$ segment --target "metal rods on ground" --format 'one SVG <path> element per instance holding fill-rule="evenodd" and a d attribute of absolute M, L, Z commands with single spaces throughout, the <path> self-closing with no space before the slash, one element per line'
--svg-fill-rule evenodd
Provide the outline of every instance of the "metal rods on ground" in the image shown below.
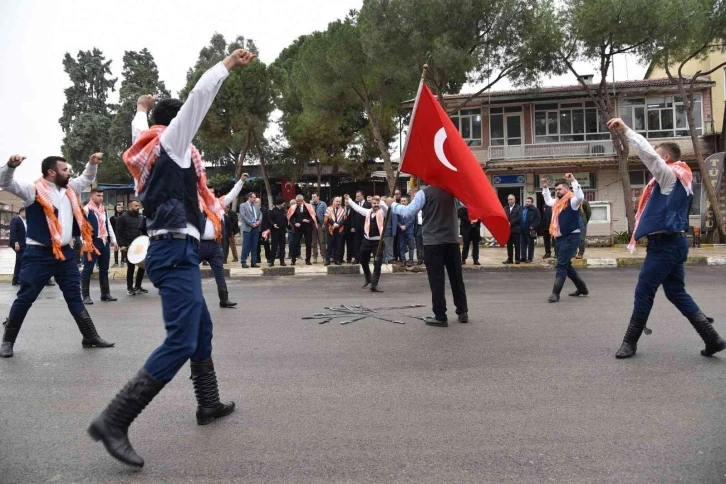
<path fill-rule="evenodd" d="M 340 321 L 340 324 L 345 325 L 350 324 L 368 318 L 375 319 L 395 324 L 404 324 L 406 323 L 397 319 L 392 319 L 378 314 L 379 311 L 398 310 L 417 308 L 425 307 L 424 305 L 414 304 L 398 307 L 372 308 L 366 308 L 359 304 L 347 305 L 342 304 L 337 307 L 324 307 L 327 312 L 315 313 L 311 316 L 302 317 L 303 320 L 316 320 L 320 324 L 325 324 L 337 318 L 346 318 Z"/>

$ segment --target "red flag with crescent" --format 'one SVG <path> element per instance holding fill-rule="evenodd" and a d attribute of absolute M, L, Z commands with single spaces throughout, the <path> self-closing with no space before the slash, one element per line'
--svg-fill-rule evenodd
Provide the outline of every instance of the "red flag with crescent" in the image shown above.
<path fill-rule="evenodd" d="M 401 171 L 417 176 L 427 183 L 438 187 L 450 193 L 466 206 L 471 220 L 478 220 L 483 223 L 501 245 L 506 244 L 510 234 L 510 227 L 508 219 L 500 202 L 483 169 L 454 125 L 429 88 L 422 81 L 415 103 L 409 126 L 409 132 L 402 158 Z"/>
<path fill-rule="evenodd" d="M 295 184 L 291 181 L 287 179 L 281 179 L 281 195 L 285 202 L 288 202 L 296 197 L 296 188 Z"/>

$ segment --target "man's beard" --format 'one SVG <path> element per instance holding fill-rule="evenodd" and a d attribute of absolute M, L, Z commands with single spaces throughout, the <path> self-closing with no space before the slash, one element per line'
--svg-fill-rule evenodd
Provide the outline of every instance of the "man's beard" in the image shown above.
<path fill-rule="evenodd" d="M 55 177 L 55 184 L 59 187 L 63 188 L 67 187 L 68 183 L 69 183 L 69 179 L 68 177 L 64 178 L 59 174 L 57 173 Z"/>
<path fill-rule="evenodd" d="M 556 195 L 558 199 L 560 199 L 564 196 L 562 194 L 558 193 Z"/>

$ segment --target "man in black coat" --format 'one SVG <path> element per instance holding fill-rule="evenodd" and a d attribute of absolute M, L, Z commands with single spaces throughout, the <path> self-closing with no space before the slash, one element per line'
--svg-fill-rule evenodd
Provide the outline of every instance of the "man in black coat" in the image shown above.
<path fill-rule="evenodd" d="M 552 208 L 544 204 L 542 211 L 542 217 L 539 230 L 543 237 L 544 242 L 545 254 L 543 255 L 543 259 L 551 258 L 551 246 L 553 241 L 551 236 L 549 232 L 550 227 L 552 218 Z"/>
<path fill-rule="evenodd" d="M 9 247 L 15 251 L 15 263 L 12 281 L 12 285 L 15 286 L 20 285 L 18 277 L 22 262 L 22 258 L 26 248 L 26 229 L 25 208 L 20 208 L 17 217 L 13 218 L 10 224 Z"/>
<path fill-rule="evenodd" d="M 109 221 L 115 233 L 118 232 L 116 223 L 118 219 L 123 213 L 123 204 L 117 204 L 114 208 L 114 215 L 110 217 Z M 114 250 L 114 266 L 119 266 L 119 250 Z M 125 254 L 126 253 L 122 252 L 122 258 L 121 263 L 123 264 L 125 261 Z"/>
<path fill-rule="evenodd" d="M 261 214 L 260 223 L 260 236 L 258 240 L 257 253 L 257 260 L 261 262 L 261 250 L 264 245 L 265 254 L 268 265 L 273 259 L 271 253 L 270 236 L 269 211 L 267 207 L 263 207 L 261 198 L 257 198 L 256 202 Z"/>
<path fill-rule="evenodd" d="M 508 217 L 510 225 L 510 236 L 507 245 L 507 254 L 508 258 L 502 264 L 520 264 L 520 244 L 521 222 L 521 206 L 517 205 L 516 202 L 515 196 L 510 194 L 508 197 L 508 206 L 505 207 L 505 212 Z M 513 251 L 514 253 L 514 260 L 513 257 Z"/>
<path fill-rule="evenodd" d="M 539 211 L 535 205 L 532 197 L 527 197 L 525 206 L 522 210 L 520 242 L 521 246 L 521 257 L 520 261 L 530 263 L 533 261 L 534 253 L 534 245 L 537 235 L 536 231 L 540 224 L 541 220 L 541 216 Z"/>
<path fill-rule="evenodd" d="M 227 264 L 229 252 L 231 251 L 233 257 L 232 262 L 238 262 L 238 255 L 236 243 L 236 235 L 240 233 L 239 221 L 239 217 L 236 211 L 230 210 L 230 206 L 225 206 L 226 217 L 225 218 L 227 231 L 226 234 L 228 239 L 226 244 L 224 244 L 224 263 Z"/>
<path fill-rule="evenodd" d="M 120 215 L 116 221 L 116 235 L 118 244 L 121 250 L 122 254 L 126 254 L 131 243 L 142 234 L 142 222 L 143 218 L 140 214 L 140 203 L 134 200 L 129 203 L 129 210 Z M 144 289 L 141 284 L 145 271 L 140 266 L 136 274 L 135 286 L 134 283 L 134 273 L 137 267 L 126 259 L 127 269 L 127 294 L 131 296 L 148 293 L 148 290 Z"/>
<path fill-rule="evenodd" d="M 462 261 L 462 265 L 465 265 L 468 257 L 470 245 L 471 247 L 474 265 L 480 265 L 479 260 L 479 247 L 481 239 L 481 234 L 480 230 L 481 226 L 481 222 L 477 220 L 473 221 L 469 220 L 468 210 L 463 204 L 459 204 L 458 212 L 458 216 L 460 220 L 460 234 L 463 240 Z"/>
<path fill-rule="evenodd" d="M 276 258 L 280 258 L 280 266 L 286 266 L 285 259 L 285 253 L 287 226 L 288 225 L 287 212 L 285 209 L 285 200 L 281 197 L 275 199 L 275 206 L 267 212 L 267 219 L 269 224 L 271 245 L 271 257 L 268 261 L 268 266 L 272 267 Z"/>
<path fill-rule="evenodd" d="M 359 258 L 359 253 L 363 241 L 364 235 L 365 216 L 361 215 L 354 211 L 350 212 L 351 221 L 349 226 L 353 239 L 353 258 L 352 263 L 357 265 Z M 360 207 L 367 209 L 372 209 L 372 204 L 366 201 L 365 194 L 361 191 L 356 191 L 356 198 L 354 203 Z"/>

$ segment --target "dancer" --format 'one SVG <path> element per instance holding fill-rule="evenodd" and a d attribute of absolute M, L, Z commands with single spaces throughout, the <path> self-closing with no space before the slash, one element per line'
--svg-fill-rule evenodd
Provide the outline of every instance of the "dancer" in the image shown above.
<path fill-rule="evenodd" d="M 346 204 L 353 210 L 364 218 L 363 229 L 362 233 L 364 238 L 359 251 L 359 261 L 364 273 L 365 281 L 363 288 L 370 286 L 370 292 L 384 292 L 375 285 L 372 285 L 371 271 L 369 265 L 371 257 L 376 251 L 384 229 L 385 214 L 389 207 L 376 196 L 374 196 L 371 201 L 371 208 L 364 208 L 360 200 L 356 201 L 346 198 Z"/>
<path fill-rule="evenodd" d="M 552 207 L 552 217 L 549 229 L 550 234 L 555 238 L 557 246 L 556 256 L 557 260 L 555 281 L 552 292 L 548 299 L 551 304 L 560 301 L 560 293 L 568 276 L 576 286 L 576 291 L 568 295 L 575 297 L 580 296 L 587 296 L 589 292 L 586 285 L 572 265 L 571 260 L 575 255 L 580 242 L 581 220 L 579 213 L 580 206 L 584 198 L 584 194 L 573 174 L 569 173 L 565 175 L 565 181 L 558 181 L 555 188 L 557 197 L 555 201 L 551 196 L 547 179 L 540 179 L 545 205 Z"/>
<path fill-rule="evenodd" d="M 643 191 L 635 218 L 635 228 L 628 249 L 634 253 L 637 240 L 646 236 L 648 241 L 647 252 L 635 291 L 634 309 L 621 347 L 616 354 L 617 359 L 629 358 L 635 355 L 638 341 L 645 328 L 658 288 L 662 285 L 666 297 L 689 321 L 705 343 L 705 348 L 700 352 L 705 357 L 726 349 L 726 341 L 720 337 L 712 325 L 713 319 L 706 316 L 686 291 L 684 266 L 688 253 L 687 231 L 689 209 L 693 196 L 691 170 L 686 163 L 680 161 L 680 149 L 676 143 L 663 143 L 654 149 L 646 139 L 632 130 L 618 117 L 608 121 L 608 127 L 625 135 L 653 177 Z"/>
<path fill-rule="evenodd" d="M 205 425 L 234 411 L 234 402 L 221 404 L 212 357 L 212 322 L 202 291 L 199 255 L 199 239 L 204 226 L 199 204 L 200 185 L 206 182 L 204 167 L 196 149 L 190 144 L 222 84 L 232 68 L 248 66 L 256 56 L 243 49 L 238 49 L 206 72 L 199 80 L 184 103 L 176 99 L 167 99 L 158 103 L 153 113 L 154 126 L 140 135 L 132 147 L 124 153 L 123 160 L 133 177 L 138 195 L 145 209 L 150 244 L 145 262 L 149 278 L 159 290 L 167 335 L 163 344 L 153 352 L 145 364 L 92 423 L 87 431 L 94 440 L 102 440 L 108 452 L 117 459 L 131 466 L 142 467 L 145 461 L 135 452 L 128 439 L 128 427 L 149 403 L 177 373 L 187 360 L 191 360 L 191 376 L 198 405 L 196 415 L 198 424 Z"/>
<path fill-rule="evenodd" d="M 27 244 L 19 277 L 20 289 L 4 324 L 5 328 L 0 353 L 1 358 L 13 357 L 13 346 L 27 313 L 50 278 L 54 276 L 83 337 L 82 344 L 83 348 L 115 346 L 100 337 L 90 316 L 83 303 L 79 289 L 80 279 L 75 251 L 70 244 L 74 236 L 82 235 L 81 253 L 88 257 L 95 251 L 92 228 L 84 216 L 78 195 L 93 182 L 96 176 L 97 166 L 101 163 L 103 152 L 92 155 L 81 177 L 69 179 L 69 168 L 65 159 L 57 156 L 46 157 L 41 163 L 42 177 L 33 183 L 24 183 L 14 180 L 15 169 L 23 162 L 25 156 L 15 155 L 0 170 L 0 187 L 21 198 L 26 205 L 27 233 Z"/>
<path fill-rule="evenodd" d="M 99 270 L 99 282 L 101 293 L 101 300 L 105 302 L 112 302 L 118 299 L 111 296 L 109 282 L 110 251 L 111 247 L 116 251 L 118 247 L 113 227 L 103 205 L 103 191 L 95 187 L 90 193 L 90 199 L 84 210 L 85 215 L 93 230 L 93 239 L 97 254 L 93 252 L 90 259 L 85 259 L 81 279 L 81 286 L 84 305 L 94 305 L 90 295 L 90 281 L 95 265 L 98 264 Z"/>

